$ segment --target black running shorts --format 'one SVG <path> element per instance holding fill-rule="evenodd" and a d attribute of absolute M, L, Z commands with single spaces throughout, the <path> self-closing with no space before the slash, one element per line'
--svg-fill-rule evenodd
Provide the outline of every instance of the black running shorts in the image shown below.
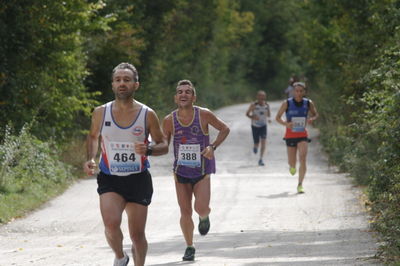
<path fill-rule="evenodd" d="M 253 140 L 255 144 L 258 144 L 261 138 L 262 139 L 266 139 L 267 135 L 267 125 L 260 127 L 251 126 L 252 130 Z"/>
<path fill-rule="evenodd" d="M 100 172 L 97 177 L 97 181 L 98 185 L 97 191 L 99 195 L 109 192 L 114 192 L 120 195 L 128 202 L 132 202 L 147 206 L 151 203 L 153 191 L 152 177 L 149 171 L 145 170 L 143 172 L 126 176 L 122 176 L 110 175 Z"/>
<path fill-rule="evenodd" d="M 191 178 L 185 177 L 175 174 L 175 179 L 178 183 L 185 184 L 192 184 L 192 186 L 193 186 L 203 179 L 207 176 L 209 176 L 209 174 L 206 174 L 199 177 Z"/>
<path fill-rule="evenodd" d="M 286 141 L 286 145 L 289 147 L 297 147 L 297 144 L 300 142 L 304 141 L 308 142 L 312 142 L 310 141 L 312 140 L 306 137 L 301 137 L 303 138 L 285 138 L 284 140 Z"/>

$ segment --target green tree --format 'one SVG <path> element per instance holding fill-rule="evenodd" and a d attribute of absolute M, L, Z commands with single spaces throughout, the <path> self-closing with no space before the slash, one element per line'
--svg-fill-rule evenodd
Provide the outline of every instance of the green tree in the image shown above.
<path fill-rule="evenodd" d="M 398 143 L 400 128 L 398 121 L 400 86 L 399 60 L 400 0 L 371 0 L 337 1 L 303 1 L 302 10 L 305 19 L 297 29 L 304 37 L 300 52 L 306 62 L 312 83 L 312 90 L 319 91 L 314 95 L 322 117 L 321 129 L 323 142 L 333 161 L 354 176 L 359 183 L 368 186 L 369 195 L 376 218 L 374 225 L 382 234 L 384 241 L 384 251 L 388 260 L 399 261 L 400 255 L 400 224 L 399 191 L 400 171 L 399 167 L 400 149 Z"/>
<path fill-rule="evenodd" d="M 291 74 L 296 73 L 298 75 L 305 72 L 299 66 L 299 57 L 296 52 L 298 47 L 298 42 L 301 42 L 297 27 L 298 22 L 301 18 L 300 1 L 284 1 L 262 0 L 260 1 L 241 1 L 241 10 L 254 13 L 254 29 L 243 41 L 242 48 L 239 55 L 242 55 L 240 59 L 245 66 L 244 71 L 246 80 L 253 89 L 254 92 L 260 89 L 266 90 L 271 95 L 276 98 L 282 95 Z"/>
<path fill-rule="evenodd" d="M 85 40 L 86 32 L 101 26 L 101 22 L 93 16 L 95 11 L 102 7 L 98 4 L 90 4 L 83 0 L 55 1 L 12 0 L 3 2 L 0 8 L 0 35 L 2 40 L 0 46 L 0 84 L 1 102 L 0 123 L 4 125 L 11 121 L 16 128 L 21 128 L 24 123 L 36 117 L 37 127 L 32 129 L 33 134 L 46 138 L 52 136 L 62 139 L 76 132 L 80 127 L 76 123 L 78 117 L 85 113 L 90 112 L 91 98 L 82 83 L 86 75 L 86 57 L 82 45 Z"/>
<path fill-rule="evenodd" d="M 237 89 L 236 93 L 230 93 L 233 85 L 239 88 L 237 81 L 243 82 L 242 68 L 235 63 L 235 55 L 241 45 L 241 39 L 252 30 L 253 17 L 250 12 L 240 12 L 238 2 L 233 0 L 209 0 L 197 2 L 183 0 L 175 1 L 136 1 L 132 3 L 128 1 L 106 1 L 107 5 L 101 12 L 101 16 L 114 18 L 106 35 L 102 34 L 93 37 L 98 45 L 89 47 L 89 67 L 91 74 L 87 83 L 92 90 L 101 89 L 104 96 L 102 100 L 112 100 L 112 93 L 109 88 L 109 74 L 113 66 L 122 61 L 131 61 L 138 67 L 141 83 L 141 88 L 137 94 L 137 98 L 163 111 L 170 110 L 174 105 L 171 98 L 177 81 L 184 78 L 192 79 L 200 89 L 200 102 L 206 103 L 211 107 L 223 104 L 235 97 L 239 98 L 245 92 Z"/>

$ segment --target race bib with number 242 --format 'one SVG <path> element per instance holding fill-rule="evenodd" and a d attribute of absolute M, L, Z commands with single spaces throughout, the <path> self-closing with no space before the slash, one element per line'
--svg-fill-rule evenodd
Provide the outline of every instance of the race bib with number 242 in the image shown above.
<path fill-rule="evenodd" d="M 291 120 L 293 125 L 292 130 L 294 132 L 303 132 L 305 131 L 306 123 L 306 118 L 304 117 L 292 117 L 292 119 Z"/>

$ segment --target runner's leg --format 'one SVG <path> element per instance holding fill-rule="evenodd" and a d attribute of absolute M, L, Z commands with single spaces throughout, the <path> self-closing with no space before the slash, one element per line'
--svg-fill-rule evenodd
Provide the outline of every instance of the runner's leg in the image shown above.
<path fill-rule="evenodd" d="M 263 158 L 266 146 L 266 140 L 265 138 L 261 138 L 261 143 L 260 156 L 260 160 L 264 159 Z"/>
<path fill-rule="evenodd" d="M 266 147 L 267 130 L 267 126 L 266 125 L 262 127 L 261 126 L 259 134 L 259 138 L 261 141 L 260 158 L 260 162 L 262 162 Z M 264 163 L 261 164 L 264 165 Z"/>
<path fill-rule="evenodd" d="M 147 240 L 145 234 L 145 229 L 147 217 L 148 207 L 146 206 L 131 202 L 126 204 L 125 212 L 126 211 L 128 218 L 128 225 L 129 229 L 130 237 L 132 241 L 132 252 L 135 266 L 140 266 L 144 265 L 148 246 Z"/>
<path fill-rule="evenodd" d="M 256 127 L 252 126 L 252 130 L 253 144 L 254 142 L 253 148 L 253 152 L 256 153 L 257 153 L 259 144 L 259 138 L 260 140 L 258 129 Z"/>
<path fill-rule="evenodd" d="M 115 253 L 115 257 L 119 259 L 124 257 L 122 243 L 123 239 L 123 235 L 120 227 L 122 218 L 122 214 L 125 207 L 126 202 L 119 194 L 112 192 L 108 192 L 100 195 L 100 209 L 103 221 L 105 228 L 105 233 L 107 241 L 109 245 Z"/>
<path fill-rule="evenodd" d="M 209 208 L 210 202 L 210 193 L 211 195 L 210 188 L 210 177 L 211 176 L 207 175 L 202 180 L 195 184 L 194 188 L 194 192 L 195 200 L 194 207 L 195 211 L 199 214 L 200 217 L 204 217 L 208 216 L 211 211 L 210 206 Z"/>
<path fill-rule="evenodd" d="M 194 224 L 192 218 L 192 192 L 193 194 L 192 184 L 182 184 L 175 180 L 175 183 L 177 198 L 181 213 L 180 222 L 181 229 L 185 239 L 187 245 L 192 247 L 193 243 L 193 238 Z"/>
<path fill-rule="evenodd" d="M 299 170 L 299 184 L 303 184 L 302 183 L 304 179 L 307 167 L 306 166 L 306 160 L 308 149 L 308 142 L 306 141 L 302 141 L 298 143 L 297 148 L 298 146 L 299 156 L 299 161 L 300 165 Z"/>
<path fill-rule="evenodd" d="M 288 163 L 291 168 L 295 168 L 296 166 L 296 159 L 297 147 L 293 147 L 287 146 Z"/>
<path fill-rule="evenodd" d="M 259 142 L 255 143 L 254 142 L 253 150 L 256 151 L 258 150 Z"/>

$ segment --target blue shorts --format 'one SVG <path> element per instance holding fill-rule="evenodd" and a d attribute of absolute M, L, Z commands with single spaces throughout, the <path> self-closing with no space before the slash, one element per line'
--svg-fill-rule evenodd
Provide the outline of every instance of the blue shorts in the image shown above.
<path fill-rule="evenodd" d="M 267 126 L 265 125 L 266 126 L 258 127 L 252 126 L 252 132 L 254 144 L 258 144 L 260 141 L 260 139 L 266 139 L 267 135 Z"/>

